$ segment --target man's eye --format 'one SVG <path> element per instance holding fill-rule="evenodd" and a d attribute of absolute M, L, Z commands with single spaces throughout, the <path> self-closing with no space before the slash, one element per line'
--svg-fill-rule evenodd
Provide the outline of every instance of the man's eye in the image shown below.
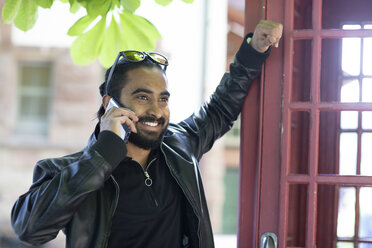
<path fill-rule="evenodd" d="M 159 99 L 160 102 L 164 102 L 167 103 L 169 99 L 166 97 L 162 98 Z"/>
<path fill-rule="evenodd" d="M 137 99 L 145 101 L 149 100 L 148 99 L 148 97 L 144 95 L 139 95 L 141 96 L 137 96 Z"/>

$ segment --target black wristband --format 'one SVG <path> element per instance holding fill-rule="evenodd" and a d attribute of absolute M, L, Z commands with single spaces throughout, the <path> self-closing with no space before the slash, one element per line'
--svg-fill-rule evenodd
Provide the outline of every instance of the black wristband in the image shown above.
<path fill-rule="evenodd" d="M 241 46 L 236 55 L 236 58 L 240 63 L 249 68 L 256 69 L 261 69 L 262 65 L 268 57 L 269 56 L 271 51 L 271 46 L 265 53 L 261 53 L 257 51 L 249 44 L 248 45 L 247 38 L 254 36 L 253 35 L 253 33 L 249 33 L 244 39 Z"/>
<path fill-rule="evenodd" d="M 124 142 L 119 136 L 114 133 L 110 131 L 103 131 L 99 133 L 97 141 L 92 147 L 94 149 L 110 164 L 114 167 L 115 167 L 126 157 L 127 151 L 126 146 Z"/>

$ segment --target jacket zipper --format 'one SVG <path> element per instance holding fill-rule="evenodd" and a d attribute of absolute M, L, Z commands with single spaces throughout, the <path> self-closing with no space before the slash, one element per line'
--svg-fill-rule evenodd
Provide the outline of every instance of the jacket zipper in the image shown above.
<path fill-rule="evenodd" d="M 146 169 L 145 171 L 142 166 L 140 166 L 142 169 L 146 178 L 145 181 L 145 185 L 148 186 L 150 194 L 153 199 L 157 208 L 159 204 L 151 188 L 150 187 L 152 184 L 152 180 L 147 170 L 148 170 L 150 166 L 156 159 L 155 157 L 149 164 Z M 111 216 L 111 218 L 109 222 L 109 226 L 111 226 L 112 219 L 116 211 L 116 210 L 118 203 L 120 193 L 120 189 L 117 182 L 114 177 L 113 175 L 110 176 L 112 179 L 117 192 L 116 193 L 115 197 L 114 206 Z M 104 247 L 107 247 L 108 244 L 107 243 L 111 231 L 109 231 L 106 236 L 104 243 Z"/>
<path fill-rule="evenodd" d="M 147 187 L 152 199 L 154 202 L 156 207 L 159 207 L 159 204 L 157 198 L 156 198 L 154 193 L 151 187 L 153 182 L 148 172 L 148 170 L 153 162 L 157 159 L 155 158 L 152 160 L 151 160 L 146 169 L 146 170 L 140 165 L 141 169 L 142 168 L 145 178 L 144 183 L 146 187 Z"/>
<path fill-rule="evenodd" d="M 162 147 L 161 145 L 160 148 L 164 156 L 165 160 L 165 162 L 167 166 L 170 170 L 171 174 L 176 181 L 186 198 L 189 202 L 190 203 L 192 202 L 181 185 L 179 180 L 178 179 L 175 175 L 174 171 L 173 170 L 169 165 L 167 162 L 167 159 Z M 193 206 L 192 207 L 193 211 L 196 216 L 198 219 L 199 224 L 198 227 L 197 234 L 199 241 L 199 247 L 201 247 L 201 243 L 200 228 L 200 218 L 198 216 L 197 212 Z M 203 214 L 203 210 L 201 210 L 202 215 Z M 199 193 L 200 195 L 200 190 Z M 197 174 L 196 176 L 198 176 Z"/>

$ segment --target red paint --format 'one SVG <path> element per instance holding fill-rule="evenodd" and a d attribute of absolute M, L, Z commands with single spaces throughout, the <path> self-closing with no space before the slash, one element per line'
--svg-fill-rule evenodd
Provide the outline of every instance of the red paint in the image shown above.
<path fill-rule="evenodd" d="M 365 0 L 351 2 L 346 0 L 316 0 L 302 1 L 298 0 L 254 1 L 246 0 L 245 23 L 245 30 L 251 32 L 261 17 L 284 23 L 284 35 L 279 49 L 274 49 L 263 70 L 260 85 L 255 82 L 244 105 L 242 116 L 242 126 L 238 244 L 239 248 L 258 247 L 260 235 L 265 232 L 275 232 L 278 236 L 278 247 L 289 247 L 291 241 L 293 246 L 298 243 L 308 248 L 336 245 L 337 239 L 336 235 L 338 202 L 338 186 L 343 185 L 356 186 L 356 200 L 355 213 L 359 216 L 359 191 L 361 186 L 372 186 L 372 176 L 338 176 L 338 156 L 340 116 L 339 111 L 347 110 L 358 111 L 372 111 L 372 103 L 342 103 L 332 98 L 339 95 L 340 88 L 337 75 L 327 75 L 328 71 L 332 71 L 338 68 L 340 48 L 329 49 L 340 44 L 336 42 L 323 42 L 329 39 L 340 39 L 344 37 L 372 37 L 372 30 L 354 30 L 326 29 L 322 27 L 337 25 L 343 17 L 346 21 L 371 21 L 372 2 Z M 309 143 L 301 150 L 292 148 L 299 139 L 293 139 L 291 132 L 295 121 L 299 121 L 295 114 L 296 110 L 309 112 L 308 124 L 298 128 L 298 132 L 308 131 L 309 137 L 304 141 Z M 293 81 L 300 82 L 301 75 L 294 73 L 294 61 L 298 64 L 305 56 L 311 56 L 308 70 L 300 68 L 301 73 L 310 72 L 309 87 L 300 88 Z M 311 4 L 311 23 L 304 23 L 303 26 L 310 29 L 294 30 L 295 3 L 298 9 L 309 8 Z M 294 59 L 294 41 L 308 38 L 311 42 L 311 52 Z M 305 170 L 290 170 L 292 161 L 302 161 L 296 158 L 305 153 L 307 162 Z M 359 127 L 361 122 L 359 118 L 358 138 L 357 171 L 360 172 L 361 133 L 368 131 Z M 300 190 L 291 191 L 292 197 L 304 199 L 305 207 L 302 202 L 289 202 L 290 187 L 294 184 L 306 185 Z M 321 237 L 323 233 L 317 233 L 317 221 L 329 227 L 329 237 Z M 305 221 L 288 221 L 290 209 L 300 216 L 305 216 Z M 326 143 L 321 135 L 325 135 L 331 125 L 335 130 L 330 136 L 335 140 Z M 308 90 L 308 99 L 302 101 L 299 89 Z M 335 174 L 317 173 L 328 164 L 328 169 Z M 324 110 L 333 112 L 324 123 Z M 351 239 L 357 248 L 361 240 L 355 237 Z M 301 13 L 296 13 L 296 21 L 308 21 L 301 18 Z M 358 233 L 359 217 L 356 217 L 355 233 Z M 333 158 L 320 157 L 320 152 L 327 154 Z M 319 214 L 327 213 L 328 219 L 324 220 Z M 330 97 L 328 102 L 324 101 L 322 93 L 326 97 Z M 289 232 L 293 240 L 287 242 Z M 359 6 L 351 8 L 350 4 Z M 318 168 L 320 163 L 323 168 Z M 348 9 L 347 13 L 342 9 Z"/>

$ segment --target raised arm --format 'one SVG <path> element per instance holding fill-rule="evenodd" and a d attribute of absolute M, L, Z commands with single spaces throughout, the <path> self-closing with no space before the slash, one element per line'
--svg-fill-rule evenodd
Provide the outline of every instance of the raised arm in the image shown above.
<path fill-rule="evenodd" d="M 191 116 L 179 124 L 190 138 L 187 140 L 191 141 L 192 152 L 198 159 L 211 148 L 215 140 L 219 138 L 229 130 L 241 111 L 242 106 L 247 95 L 252 81 L 259 76 L 262 65 L 269 55 L 271 50 L 270 47 L 278 45 L 282 32 L 283 26 L 279 23 L 266 20 L 262 20 L 257 26 L 253 34 L 248 34 L 245 38 L 233 61 L 230 66 L 230 71 L 224 75 L 220 83 L 210 98 L 210 101 L 203 105 L 199 111 Z"/>

